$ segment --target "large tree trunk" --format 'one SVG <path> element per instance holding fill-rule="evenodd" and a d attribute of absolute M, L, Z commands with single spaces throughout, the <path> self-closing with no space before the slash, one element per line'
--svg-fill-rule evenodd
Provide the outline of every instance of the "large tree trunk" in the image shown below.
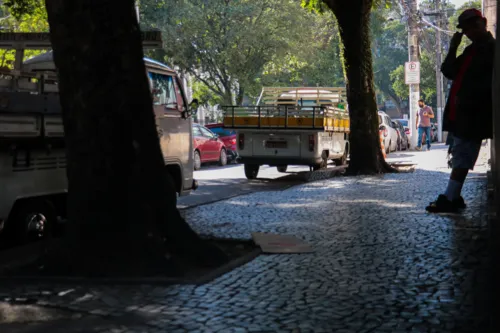
<path fill-rule="evenodd" d="M 68 208 L 70 221 L 63 256 L 60 251 L 55 256 L 49 255 L 48 261 L 55 264 L 48 270 L 65 271 L 82 274 L 117 272 L 128 266 L 139 274 L 164 268 L 166 252 L 209 264 L 222 262 L 225 258 L 218 250 L 206 246 L 184 221 L 176 207 L 176 195 L 172 180 L 165 169 L 156 129 L 149 86 L 146 75 L 139 29 L 133 0 L 112 1 L 108 0 L 91 1 L 85 0 L 46 0 L 55 64 L 58 69 L 60 97 L 66 136 L 68 165 L 69 197 Z"/>
<path fill-rule="evenodd" d="M 381 150 L 379 135 L 379 127 L 376 98 L 373 80 L 372 58 L 370 38 L 370 15 L 373 0 L 325 0 L 325 2 L 334 13 L 339 25 L 339 30 L 343 45 L 343 56 L 344 66 L 347 83 L 347 94 L 351 126 L 350 142 L 351 148 L 349 167 L 349 174 L 374 174 L 395 170 L 386 163 Z"/>

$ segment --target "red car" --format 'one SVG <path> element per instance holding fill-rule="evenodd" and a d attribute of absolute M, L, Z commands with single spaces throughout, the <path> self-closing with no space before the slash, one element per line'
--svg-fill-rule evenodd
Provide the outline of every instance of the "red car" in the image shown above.
<path fill-rule="evenodd" d="M 198 124 L 193 124 L 193 129 L 194 163 L 194 170 L 199 170 L 202 163 L 213 162 L 219 162 L 219 165 L 223 166 L 227 164 L 227 151 L 224 143 L 218 136 L 208 129 Z"/>
<path fill-rule="evenodd" d="M 236 142 L 236 132 L 225 128 L 222 123 L 218 123 L 214 124 L 209 124 L 204 126 L 209 129 L 218 135 L 220 139 L 224 142 L 226 149 L 227 155 L 229 160 L 235 161 L 237 157 Z"/>

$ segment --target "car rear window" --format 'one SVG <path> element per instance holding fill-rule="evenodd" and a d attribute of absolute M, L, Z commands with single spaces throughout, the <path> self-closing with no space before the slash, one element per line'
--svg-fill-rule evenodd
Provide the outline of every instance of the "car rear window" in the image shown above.
<path fill-rule="evenodd" d="M 235 134 L 235 132 L 230 130 L 225 129 L 221 127 L 211 127 L 210 130 L 215 133 L 222 137 L 226 136 L 230 136 Z"/>

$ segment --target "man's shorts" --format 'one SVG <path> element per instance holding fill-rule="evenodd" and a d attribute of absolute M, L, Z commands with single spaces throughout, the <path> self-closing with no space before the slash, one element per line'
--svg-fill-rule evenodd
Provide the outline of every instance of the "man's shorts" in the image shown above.
<path fill-rule="evenodd" d="M 455 168 L 468 169 L 472 170 L 478 158 L 480 150 L 482 145 L 482 141 L 462 139 L 457 137 L 453 137 L 453 144 L 451 152 L 452 154 L 452 167 Z"/>

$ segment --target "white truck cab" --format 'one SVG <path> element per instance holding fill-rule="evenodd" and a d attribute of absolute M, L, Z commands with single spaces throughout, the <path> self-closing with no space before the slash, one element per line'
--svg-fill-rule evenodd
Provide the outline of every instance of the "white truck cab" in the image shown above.
<path fill-rule="evenodd" d="M 16 49 L 16 60 L 14 70 L 0 70 L 0 246 L 26 243 L 56 233 L 61 223 L 67 219 L 66 204 L 67 183 L 64 132 L 59 101 L 57 79 L 51 51 L 22 62 L 24 49 L 50 49 L 49 34 L 15 33 L 0 34 L 0 48 Z M 193 178 L 193 156 L 192 119 L 184 91 L 175 71 L 165 65 L 150 59 L 144 58 L 145 64 L 152 91 L 158 131 L 166 169 L 174 180 L 179 195 L 184 195 L 197 188 L 197 183 Z M 161 36 L 159 32 L 143 32 L 143 47 L 148 48 L 161 47 Z"/>

